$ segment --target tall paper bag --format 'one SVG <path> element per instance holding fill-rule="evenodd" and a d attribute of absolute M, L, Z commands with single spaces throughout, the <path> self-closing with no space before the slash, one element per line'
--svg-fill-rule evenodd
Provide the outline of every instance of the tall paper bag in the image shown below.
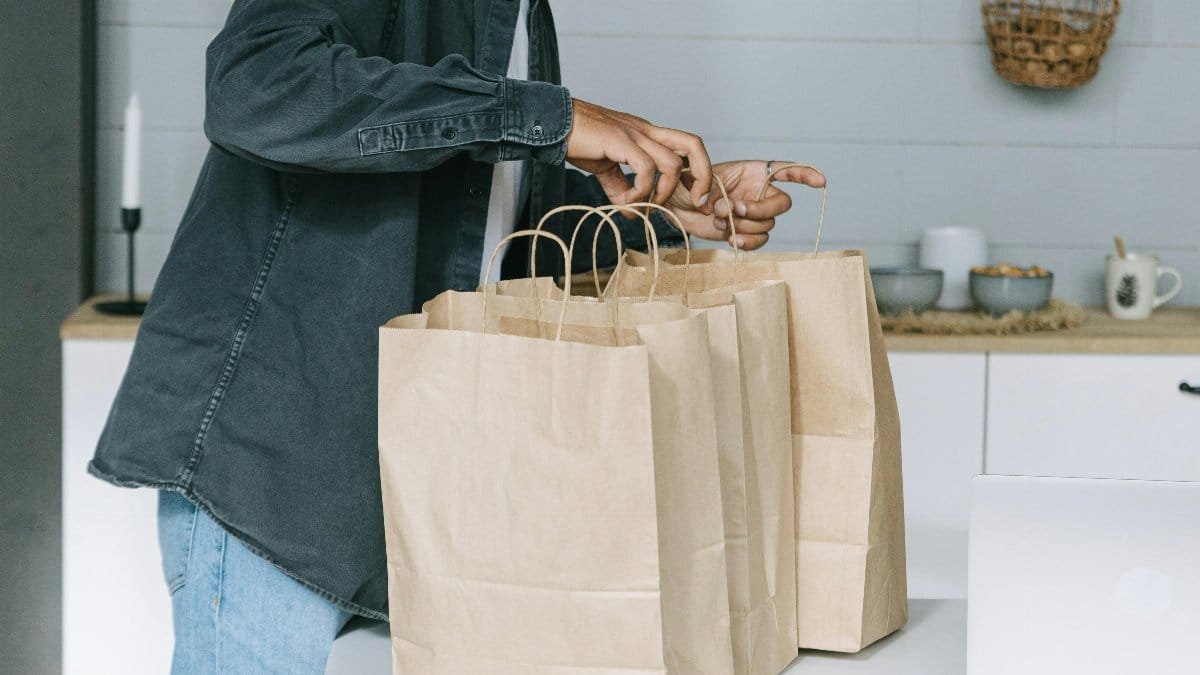
<path fill-rule="evenodd" d="M 790 359 L 792 439 L 795 465 L 798 641 L 800 647 L 853 653 L 900 628 L 907 620 L 907 603 L 899 415 L 865 255 L 860 250 L 811 253 L 739 253 L 704 249 L 687 254 L 679 250 L 663 255 L 657 283 L 659 292 L 674 293 L 724 287 L 749 281 L 778 280 L 787 284 Z M 645 254 L 627 252 L 614 277 L 622 292 L 635 292 L 651 283 L 650 260 Z"/>
<path fill-rule="evenodd" d="M 729 674 L 732 666 L 712 387 L 705 319 L 665 303 L 626 310 L 618 318 L 582 304 L 469 293 L 445 293 L 427 304 L 422 314 L 393 319 L 380 330 L 380 455 L 389 566 L 389 598 L 396 673 L 540 673 L 560 675 L 636 673 Z"/>

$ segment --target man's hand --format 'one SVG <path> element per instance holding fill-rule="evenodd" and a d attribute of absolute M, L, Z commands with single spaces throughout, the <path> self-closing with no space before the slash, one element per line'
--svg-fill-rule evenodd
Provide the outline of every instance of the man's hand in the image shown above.
<path fill-rule="evenodd" d="M 702 140 L 693 134 L 656 126 L 640 118 L 574 99 L 573 126 L 567 138 L 566 159 L 576 166 L 596 176 L 611 202 L 618 205 L 649 201 L 663 204 L 680 190 L 683 196 L 679 198 L 691 208 L 707 208 L 712 188 L 710 161 Z M 637 176 L 632 187 L 620 166 L 628 165 Z M 690 169 L 687 174 L 682 173 L 685 166 Z"/>
<path fill-rule="evenodd" d="M 775 226 L 775 218 L 791 209 L 792 201 L 786 192 L 768 184 L 764 195 L 763 188 L 768 182 L 766 161 L 746 160 L 712 165 L 713 172 L 723 181 L 732 204 L 726 203 L 714 181 L 709 198 L 704 207 L 697 207 L 687 192 L 677 191 L 665 206 L 674 210 L 690 234 L 709 240 L 728 240 L 732 234 L 727 227 L 731 207 L 740 248 L 750 251 L 761 247 L 768 241 L 769 231 Z M 825 187 L 825 177 L 812 168 L 795 166 L 780 170 L 774 174 L 773 180 L 791 182 L 818 188 Z M 775 165 L 788 164 L 776 161 Z"/>

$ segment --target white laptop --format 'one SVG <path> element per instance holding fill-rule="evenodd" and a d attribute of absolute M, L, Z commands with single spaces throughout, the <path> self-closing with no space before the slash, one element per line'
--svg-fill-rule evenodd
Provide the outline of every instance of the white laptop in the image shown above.
<path fill-rule="evenodd" d="M 973 482 L 970 527 L 968 593 L 968 675 L 1185 675 L 1200 674 L 1200 483 L 1125 480 L 979 476 Z"/>

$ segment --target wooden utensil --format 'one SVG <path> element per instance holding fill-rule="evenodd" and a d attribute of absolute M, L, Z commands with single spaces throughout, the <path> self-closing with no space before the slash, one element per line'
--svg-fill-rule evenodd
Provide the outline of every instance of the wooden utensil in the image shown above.
<path fill-rule="evenodd" d="M 1116 247 L 1118 254 L 1121 259 L 1127 259 L 1126 248 L 1123 239 L 1119 236 L 1115 236 L 1114 239 Z"/>

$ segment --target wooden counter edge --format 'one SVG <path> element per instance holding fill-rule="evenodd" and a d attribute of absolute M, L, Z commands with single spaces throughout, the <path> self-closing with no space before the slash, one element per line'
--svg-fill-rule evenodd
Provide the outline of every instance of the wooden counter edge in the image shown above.
<path fill-rule="evenodd" d="M 1151 319 L 1144 321 L 1121 321 L 1111 318 L 1104 309 L 1087 308 L 1084 326 L 1073 329 L 1012 335 L 937 335 L 885 333 L 885 345 L 892 352 L 981 352 L 1006 353 L 1151 354 L 1200 354 L 1200 307 L 1161 308 Z"/>
<path fill-rule="evenodd" d="M 955 353 L 1072 354 L 1200 355 L 1200 339 L 1157 337 L 1076 339 L 1039 339 L 1021 340 L 1011 336 L 929 336 L 885 335 L 885 345 L 888 351 L 894 353 Z"/>
<path fill-rule="evenodd" d="M 102 314 L 95 309 L 96 302 L 126 299 L 124 295 L 100 295 L 88 299 L 67 317 L 60 326 L 59 334 L 60 340 L 90 339 L 95 340 L 131 340 L 135 338 L 141 317 L 127 317 Z M 138 296 L 138 300 L 146 301 L 146 296 Z"/>
<path fill-rule="evenodd" d="M 934 335 L 885 333 L 885 345 L 889 351 L 900 352 L 1030 353 L 1165 354 L 1200 354 L 1200 308 L 1165 308 L 1146 322 L 1118 322 L 1110 318 L 1101 310 L 1089 309 L 1085 325 L 1079 329 L 1004 336 L 978 335 Z M 113 294 L 89 298 L 60 325 L 60 339 L 131 340 L 135 338 L 140 320 L 136 317 L 120 317 L 101 314 L 93 308 L 96 302 L 122 298 Z"/>

